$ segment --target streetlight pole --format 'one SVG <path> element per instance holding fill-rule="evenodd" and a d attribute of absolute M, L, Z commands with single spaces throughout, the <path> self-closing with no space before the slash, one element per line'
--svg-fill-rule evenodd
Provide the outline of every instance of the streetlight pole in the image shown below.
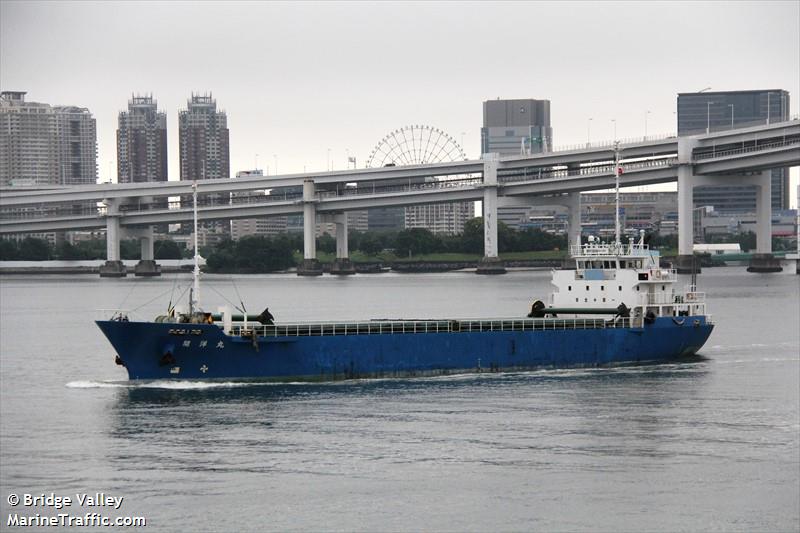
<path fill-rule="evenodd" d="M 326 168 L 329 172 L 331 169 L 330 156 L 331 150 L 329 147 L 327 150 L 327 166 Z"/>
<path fill-rule="evenodd" d="M 647 138 L 647 133 L 648 115 L 652 112 L 648 110 L 646 112 L 645 110 L 644 121 L 644 139 L 646 142 Z"/>
<path fill-rule="evenodd" d="M 770 93 L 768 90 L 767 95 L 767 109 L 766 124 L 769 125 L 770 123 Z"/>
<path fill-rule="evenodd" d="M 278 172 L 277 155 L 275 154 L 273 154 L 274 161 L 275 173 L 277 176 Z"/>
<path fill-rule="evenodd" d="M 611 119 L 611 121 L 613 124 L 613 139 L 616 143 L 617 138 L 616 121 L 616 119 Z"/>
<path fill-rule="evenodd" d="M 706 134 L 710 134 L 710 107 L 711 105 L 716 103 L 717 102 L 713 102 L 709 101 L 708 103 L 707 101 L 707 123 Z"/>
<path fill-rule="evenodd" d="M 734 125 L 734 104 L 728 104 L 728 108 L 729 106 L 731 110 L 731 129 L 733 129 Z"/>
<path fill-rule="evenodd" d="M 590 147 L 590 131 L 591 121 L 594 119 L 590 117 L 587 121 L 587 147 Z"/>

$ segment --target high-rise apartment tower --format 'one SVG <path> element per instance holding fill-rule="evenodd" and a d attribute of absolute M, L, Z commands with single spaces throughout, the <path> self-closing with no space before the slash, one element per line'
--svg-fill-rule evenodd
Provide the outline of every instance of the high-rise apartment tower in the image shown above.
<path fill-rule="evenodd" d="M 192 94 L 187 103 L 187 109 L 179 112 L 180 180 L 230 178 L 229 131 L 227 125 L 227 117 L 225 111 L 217 111 L 216 101 L 209 95 L 198 95 Z"/>
<path fill-rule="evenodd" d="M 132 96 L 128 103 L 128 110 L 119 112 L 117 135 L 117 162 L 119 183 L 148 182 L 162 182 L 168 179 L 167 162 L 167 129 L 166 114 L 157 110 L 157 102 L 151 96 Z"/>
<path fill-rule="evenodd" d="M 96 184 L 97 176 L 96 122 L 88 109 L 72 106 L 52 106 L 48 104 L 25 101 L 25 92 L 15 91 L 0 92 L 0 186 L 62 185 Z"/>

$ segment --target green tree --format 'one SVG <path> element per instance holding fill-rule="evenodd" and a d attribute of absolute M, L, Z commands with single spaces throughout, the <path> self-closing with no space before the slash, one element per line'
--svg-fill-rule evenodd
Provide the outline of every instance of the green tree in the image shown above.
<path fill-rule="evenodd" d="M 103 239 L 90 239 L 92 240 L 82 241 L 75 245 L 82 259 L 90 260 L 101 259 L 106 259 L 106 241 Z"/>
<path fill-rule="evenodd" d="M 182 259 L 182 251 L 180 246 L 175 241 L 169 240 L 159 240 L 154 242 L 154 259 Z"/>
<path fill-rule="evenodd" d="M 384 248 L 383 244 L 379 236 L 374 233 L 366 233 L 361 236 L 361 239 L 358 249 L 364 253 L 370 255 L 375 255 L 381 252 Z"/>
<path fill-rule="evenodd" d="M 8 239 L 0 239 L 0 260 L 14 260 L 18 259 L 19 255 L 19 249 L 16 241 Z"/>
<path fill-rule="evenodd" d="M 516 231 L 508 227 L 505 223 L 499 221 L 497 222 L 498 244 L 498 252 L 501 253 L 516 251 L 520 251 L 518 235 Z"/>
<path fill-rule="evenodd" d="M 462 243 L 462 249 L 463 253 L 480 254 L 484 253 L 484 242 L 483 219 L 482 217 L 477 217 L 466 221 L 463 234 L 461 239 Z"/>
<path fill-rule="evenodd" d="M 136 239 L 126 239 L 120 241 L 120 255 L 121 259 L 132 260 L 141 259 L 141 247 L 139 241 Z"/>
<path fill-rule="evenodd" d="M 329 253 L 336 253 L 336 239 L 327 233 L 323 233 L 317 240 L 317 249 L 322 252 Z"/>
<path fill-rule="evenodd" d="M 207 257 L 207 267 L 209 271 L 220 272 L 261 273 L 287 269 L 294 264 L 293 255 L 293 240 L 289 238 L 279 238 L 271 239 L 261 236 L 249 236 L 241 239 L 237 242 L 226 240 L 218 244 Z"/>
<path fill-rule="evenodd" d="M 51 251 L 49 243 L 42 239 L 27 237 L 19 243 L 19 259 L 29 261 L 40 261 L 49 260 L 51 257 Z"/>
<path fill-rule="evenodd" d="M 216 247 L 205 247 L 200 249 L 200 255 L 206 258 L 206 269 L 212 272 L 231 272 L 235 271 L 236 259 L 236 243 L 228 239 L 220 242 Z"/>
<path fill-rule="evenodd" d="M 658 249 L 661 248 L 677 249 L 678 245 L 678 238 L 677 234 L 665 235 L 664 236 L 657 232 L 645 235 L 645 242 L 652 248 Z"/>
<path fill-rule="evenodd" d="M 61 241 L 56 247 L 54 253 L 55 257 L 61 260 L 81 260 L 84 258 L 80 249 L 68 241 Z"/>
<path fill-rule="evenodd" d="M 736 236 L 736 240 L 740 245 L 742 251 L 747 252 L 757 249 L 756 242 L 756 233 L 749 231 L 747 232 L 743 232 Z"/>
<path fill-rule="evenodd" d="M 398 233 L 396 241 L 396 248 L 399 254 L 405 256 L 409 256 L 432 253 L 440 249 L 442 243 L 433 233 L 426 229 L 420 228 L 412 228 L 414 229 L 404 230 Z"/>

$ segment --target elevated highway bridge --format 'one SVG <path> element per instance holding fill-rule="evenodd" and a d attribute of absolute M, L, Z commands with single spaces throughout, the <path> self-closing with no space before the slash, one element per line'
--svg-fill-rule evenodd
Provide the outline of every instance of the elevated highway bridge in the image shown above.
<path fill-rule="evenodd" d="M 498 158 L 495 154 L 486 154 L 483 159 L 423 165 L 198 181 L 200 220 L 213 220 L 304 214 L 305 266 L 310 272 L 317 273 L 314 228 L 317 214 L 328 215 L 337 223 L 337 241 L 346 240 L 346 212 L 371 208 L 480 200 L 484 206 L 486 271 L 503 270 L 497 261 L 496 210 L 499 205 L 531 205 L 532 198 L 553 197 L 570 209 L 570 239 L 574 242 L 580 235 L 580 192 L 613 188 L 615 180 L 614 171 L 615 145 L 609 144 L 549 153 Z M 800 165 L 800 119 L 689 137 L 669 137 L 619 145 L 622 187 L 679 182 L 679 247 L 681 256 L 692 256 L 692 224 L 680 224 L 680 220 L 691 220 L 693 188 L 700 185 L 749 184 L 758 185 L 758 254 L 769 255 L 770 186 L 769 169 Z M 147 228 L 155 224 L 186 222 L 193 217 L 190 201 L 168 203 L 170 197 L 186 197 L 192 193 L 192 182 L 116 184 L 28 189 L 20 187 L 0 189 L 0 234 L 107 228 L 109 262 L 119 262 L 119 236 L 121 231 L 138 232 L 147 240 Z M 344 254 L 338 258 L 346 261 L 346 242 L 338 248 Z M 264 190 L 282 191 L 278 194 L 263 194 Z"/>

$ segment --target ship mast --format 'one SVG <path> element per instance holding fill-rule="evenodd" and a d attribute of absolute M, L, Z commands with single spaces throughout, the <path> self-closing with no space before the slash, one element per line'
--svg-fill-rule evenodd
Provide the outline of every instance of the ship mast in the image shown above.
<path fill-rule="evenodd" d="M 198 221 L 197 198 L 197 181 L 195 180 L 192 185 L 193 195 L 193 228 L 194 232 L 193 237 L 194 254 L 193 283 L 193 289 L 190 298 L 190 314 L 194 313 L 195 309 L 198 305 L 199 297 L 199 279 L 200 275 L 199 264 L 198 239 Z"/>
<path fill-rule="evenodd" d="M 619 193 L 620 185 L 619 176 L 620 172 L 619 145 L 619 141 L 615 141 L 614 148 L 614 163 L 615 185 L 615 245 L 619 248 L 621 244 L 620 227 L 620 198 Z"/>

